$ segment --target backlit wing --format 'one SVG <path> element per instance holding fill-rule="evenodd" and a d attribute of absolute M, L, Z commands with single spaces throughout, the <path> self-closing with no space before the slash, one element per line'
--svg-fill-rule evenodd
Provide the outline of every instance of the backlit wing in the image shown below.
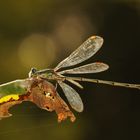
<path fill-rule="evenodd" d="M 82 89 L 83 89 L 83 86 L 79 83 L 77 81 L 70 79 L 68 79 L 66 80 L 73 84 Z"/>
<path fill-rule="evenodd" d="M 96 63 L 93 63 L 85 65 L 75 68 L 62 71 L 58 72 L 60 74 L 83 74 L 92 73 L 96 73 L 104 71 L 108 69 L 109 67 L 107 64 L 99 62 L 94 62 Z"/>
<path fill-rule="evenodd" d="M 58 82 L 63 91 L 65 95 L 68 100 L 68 101 L 73 109 L 74 109 L 78 112 L 82 112 L 83 110 L 83 103 L 81 98 L 77 92 L 71 87 L 65 83 L 63 82 Z"/>
<path fill-rule="evenodd" d="M 93 36 L 89 38 L 83 43 L 83 44 L 72 53 L 71 52 L 70 56 L 65 59 L 58 64 L 54 70 L 56 71 L 61 68 L 72 66 L 73 66 L 82 62 L 88 59 L 96 53 L 101 47 L 103 43 L 103 38 L 98 36 Z"/>

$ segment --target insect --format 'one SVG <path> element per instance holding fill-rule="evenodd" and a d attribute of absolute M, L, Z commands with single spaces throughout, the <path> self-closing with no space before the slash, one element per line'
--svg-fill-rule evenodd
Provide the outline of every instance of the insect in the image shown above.
<path fill-rule="evenodd" d="M 37 76 L 44 79 L 49 80 L 53 80 L 57 82 L 59 84 L 63 91 L 72 108 L 78 112 L 82 112 L 83 110 L 83 103 L 79 95 L 72 87 L 65 83 L 65 81 L 68 81 L 77 86 L 80 88 L 84 88 L 76 81 L 81 81 L 97 83 L 106 84 L 114 86 L 118 86 L 130 88 L 135 88 L 140 89 L 140 85 L 139 84 L 135 84 L 121 83 L 112 81 L 108 81 L 96 79 L 91 79 L 80 77 L 72 77 L 64 76 L 64 74 L 80 74 L 97 73 L 102 72 L 108 69 L 110 67 L 106 64 L 101 62 L 97 62 L 70 69 L 60 71 L 61 68 L 66 68 L 72 66 L 74 66 L 85 61 L 94 55 L 101 47 L 103 43 L 103 38 L 98 36 L 93 36 L 89 38 L 82 44 L 82 45 L 73 52 L 65 59 L 58 64 L 54 69 L 50 69 L 38 70 L 34 68 L 32 68 L 29 74 L 29 77 L 32 77 Z"/>
<path fill-rule="evenodd" d="M 37 104 L 40 108 L 45 109 L 50 111 L 55 110 L 58 114 L 60 121 L 66 119 L 68 116 L 72 118 L 71 120 L 75 120 L 74 116 L 70 111 L 68 107 L 64 101 L 63 101 L 59 95 L 56 90 L 58 86 L 54 87 L 55 86 L 51 85 L 51 81 L 55 81 L 62 89 L 71 107 L 78 112 L 82 112 L 84 108 L 84 106 L 81 98 L 75 89 L 74 89 L 65 82 L 67 81 L 73 84 L 82 89 L 83 87 L 78 81 L 92 82 L 95 83 L 108 84 L 108 85 L 124 87 L 129 88 L 133 88 L 140 89 L 140 84 L 119 83 L 119 82 L 101 80 L 97 79 L 92 79 L 81 77 L 67 76 L 64 74 L 69 74 L 76 75 L 80 74 L 97 73 L 102 72 L 107 70 L 110 67 L 106 64 L 101 62 L 96 62 L 84 65 L 77 67 L 76 65 L 81 63 L 92 57 L 92 56 L 96 54 L 101 47 L 103 43 L 103 38 L 98 36 L 93 36 L 89 38 L 82 44 L 82 45 L 73 52 L 65 59 L 58 64 L 54 69 L 50 69 L 38 70 L 36 68 L 32 68 L 30 72 L 29 73 L 29 78 L 22 80 L 17 80 L 0 86 L 0 106 L 8 102 L 14 102 L 12 105 L 17 101 L 17 104 L 22 101 L 31 101 Z M 0 116 L 3 116 L 4 116 L 4 113 L 1 115 L 1 111 L 5 110 L 0 108 Z M 68 70 L 68 67 L 72 67 L 72 66 L 75 68 L 69 68 Z M 9 106 L 9 104 L 7 108 L 8 110 Z M 35 91 L 34 87 L 36 87 Z M 65 113 L 68 112 L 70 113 Z"/>

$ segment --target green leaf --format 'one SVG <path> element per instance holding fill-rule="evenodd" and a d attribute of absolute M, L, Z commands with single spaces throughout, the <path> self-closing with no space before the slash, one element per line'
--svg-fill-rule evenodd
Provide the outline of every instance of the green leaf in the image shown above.
<path fill-rule="evenodd" d="M 10 95 L 21 95 L 26 94 L 27 89 L 28 85 L 28 81 L 25 79 L 23 80 L 17 80 L 4 84 L 0 85 L 0 98 Z"/>

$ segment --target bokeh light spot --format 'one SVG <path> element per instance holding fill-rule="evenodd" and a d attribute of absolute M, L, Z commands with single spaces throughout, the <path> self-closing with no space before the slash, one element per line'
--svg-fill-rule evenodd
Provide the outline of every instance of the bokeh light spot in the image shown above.
<path fill-rule="evenodd" d="M 61 44 L 61 45 L 70 50 L 71 51 L 76 48 L 77 48 L 77 44 L 79 44 L 83 41 L 83 37 L 87 35 L 86 34 L 94 27 L 91 24 L 91 23 L 86 15 L 76 14 L 78 15 L 69 14 L 71 15 L 67 15 L 63 17 L 59 17 L 58 20 L 55 21 L 55 29 L 54 33 L 58 41 L 59 40 Z"/>
<path fill-rule="evenodd" d="M 21 61 L 25 67 L 36 67 L 40 68 L 45 67 L 45 68 L 49 66 L 53 63 L 55 56 L 55 47 L 54 43 L 52 39 L 43 35 L 35 34 L 32 35 L 24 39 L 19 48 L 19 53 L 18 51 L 19 57 Z"/>

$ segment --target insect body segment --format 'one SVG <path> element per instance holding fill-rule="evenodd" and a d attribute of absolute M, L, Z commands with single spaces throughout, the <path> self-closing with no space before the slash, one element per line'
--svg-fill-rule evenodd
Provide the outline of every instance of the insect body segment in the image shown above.
<path fill-rule="evenodd" d="M 28 74 L 29 78 L 34 76 L 35 74 L 36 76 L 37 69 L 35 68 L 31 68 L 30 72 Z"/>

